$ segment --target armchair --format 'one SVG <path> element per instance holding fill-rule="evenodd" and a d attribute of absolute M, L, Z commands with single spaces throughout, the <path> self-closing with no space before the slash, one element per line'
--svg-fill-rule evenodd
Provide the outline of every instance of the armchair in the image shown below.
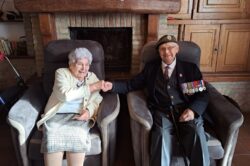
<path fill-rule="evenodd" d="M 206 86 L 210 96 L 210 100 L 209 104 L 207 108 L 206 115 L 210 119 L 209 123 L 205 123 L 205 128 L 211 163 L 210 165 L 230 166 L 231 164 L 238 136 L 239 128 L 243 122 L 243 116 L 240 111 L 236 106 L 231 103 L 222 95 L 210 84 L 206 81 Z M 133 148 L 134 152 L 134 157 L 136 166 L 149 166 L 150 157 L 149 152 L 149 137 L 153 122 L 152 116 L 146 104 L 146 94 L 142 91 L 136 91 L 134 92 L 130 92 L 127 96 L 130 118 Z M 200 50 L 199 46 L 192 42 L 184 41 L 179 42 L 180 47 L 180 51 L 177 56 L 177 58 L 190 62 L 196 63 L 199 67 L 200 57 Z M 141 70 L 146 63 L 156 58 L 158 58 L 155 47 L 155 42 L 149 42 L 143 47 L 141 55 Z M 180 152 L 176 152 L 174 158 L 172 165 L 184 165 Z"/>
<path fill-rule="evenodd" d="M 104 66 L 104 52 L 102 47 L 98 42 L 87 40 L 57 40 L 51 42 L 45 47 L 44 56 L 44 73 L 42 81 L 38 81 L 32 85 L 28 89 L 24 94 L 13 106 L 10 110 L 8 116 L 8 120 L 11 130 L 14 145 L 19 166 L 36 166 L 43 165 L 43 154 L 40 153 L 41 140 L 42 136 L 42 132 L 37 130 L 36 121 L 40 118 L 40 114 L 42 113 L 48 98 L 52 91 L 52 87 L 54 82 L 54 78 L 55 70 L 61 67 L 68 67 L 68 53 L 73 49 L 79 47 L 85 47 L 89 49 L 93 56 L 92 64 L 90 70 L 96 74 L 99 79 L 105 79 Z M 119 112 L 120 102 L 117 94 L 105 93 L 103 96 L 103 100 L 99 108 L 96 125 L 90 130 L 91 144 L 91 150 L 86 155 L 84 165 L 87 166 L 109 166 L 113 165 L 115 157 L 116 133 L 116 120 Z"/>

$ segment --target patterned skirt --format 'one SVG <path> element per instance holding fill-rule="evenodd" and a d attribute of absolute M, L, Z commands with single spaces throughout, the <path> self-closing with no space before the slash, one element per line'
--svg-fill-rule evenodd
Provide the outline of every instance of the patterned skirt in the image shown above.
<path fill-rule="evenodd" d="M 50 119 L 44 123 L 43 128 L 43 137 L 41 147 L 41 153 L 49 153 L 60 152 L 64 151 L 73 152 L 84 153 L 90 150 L 91 143 L 90 140 L 89 132 L 90 128 L 89 127 L 88 122 L 75 120 L 72 119 L 75 114 L 70 114 L 64 113 L 66 114 L 57 114 L 55 115 Z"/>

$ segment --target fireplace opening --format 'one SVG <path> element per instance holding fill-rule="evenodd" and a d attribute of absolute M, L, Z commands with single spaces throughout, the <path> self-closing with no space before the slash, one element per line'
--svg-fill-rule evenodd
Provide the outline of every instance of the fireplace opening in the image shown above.
<path fill-rule="evenodd" d="M 70 32 L 70 38 L 72 39 L 85 40 L 94 40 L 98 42 L 102 45 L 104 50 L 105 64 L 105 71 L 127 72 L 129 71 L 131 67 L 132 45 L 132 28 L 126 27 L 110 27 L 106 28 L 98 27 L 99 28 L 93 27 L 71 27 L 69 28 Z"/>

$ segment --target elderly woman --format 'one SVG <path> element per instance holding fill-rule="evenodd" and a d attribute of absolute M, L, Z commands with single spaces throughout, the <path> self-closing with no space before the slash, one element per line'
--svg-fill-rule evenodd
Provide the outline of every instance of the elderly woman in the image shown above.
<path fill-rule="evenodd" d="M 87 48 L 77 48 L 70 52 L 68 57 L 69 59 L 69 68 L 60 68 L 56 70 L 53 91 L 49 99 L 45 108 L 45 112 L 41 119 L 37 123 L 37 127 L 40 128 L 43 124 L 43 137 L 41 151 L 44 155 L 45 166 L 61 166 L 64 152 L 66 152 L 67 163 L 71 166 L 82 166 L 84 162 L 85 154 L 90 148 L 91 144 L 89 136 L 89 130 L 93 125 L 99 104 L 102 100 L 102 97 L 99 93 L 104 81 L 99 81 L 95 74 L 89 70 L 92 60 L 92 55 Z"/>

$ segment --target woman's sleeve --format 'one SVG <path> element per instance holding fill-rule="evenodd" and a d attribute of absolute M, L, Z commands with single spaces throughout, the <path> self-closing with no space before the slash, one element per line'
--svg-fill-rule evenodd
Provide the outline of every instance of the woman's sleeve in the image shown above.
<path fill-rule="evenodd" d="M 70 73 L 66 72 L 65 70 L 59 69 L 58 69 L 55 74 L 55 80 L 53 88 L 53 92 L 59 100 L 63 102 L 66 101 L 70 101 L 87 97 L 90 95 L 90 90 L 88 85 L 84 85 L 80 87 L 79 88 L 73 85 L 72 85 Z"/>
<path fill-rule="evenodd" d="M 96 92 L 92 92 L 91 97 L 90 97 L 88 102 L 86 106 L 87 110 L 88 109 L 90 116 L 91 117 L 95 116 L 95 115 L 97 112 L 99 105 L 101 102 L 103 98 L 100 94 L 99 91 L 94 91 Z M 92 73 L 93 75 L 93 83 L 99 81 L 99 80 L 94 73 Z"/>

